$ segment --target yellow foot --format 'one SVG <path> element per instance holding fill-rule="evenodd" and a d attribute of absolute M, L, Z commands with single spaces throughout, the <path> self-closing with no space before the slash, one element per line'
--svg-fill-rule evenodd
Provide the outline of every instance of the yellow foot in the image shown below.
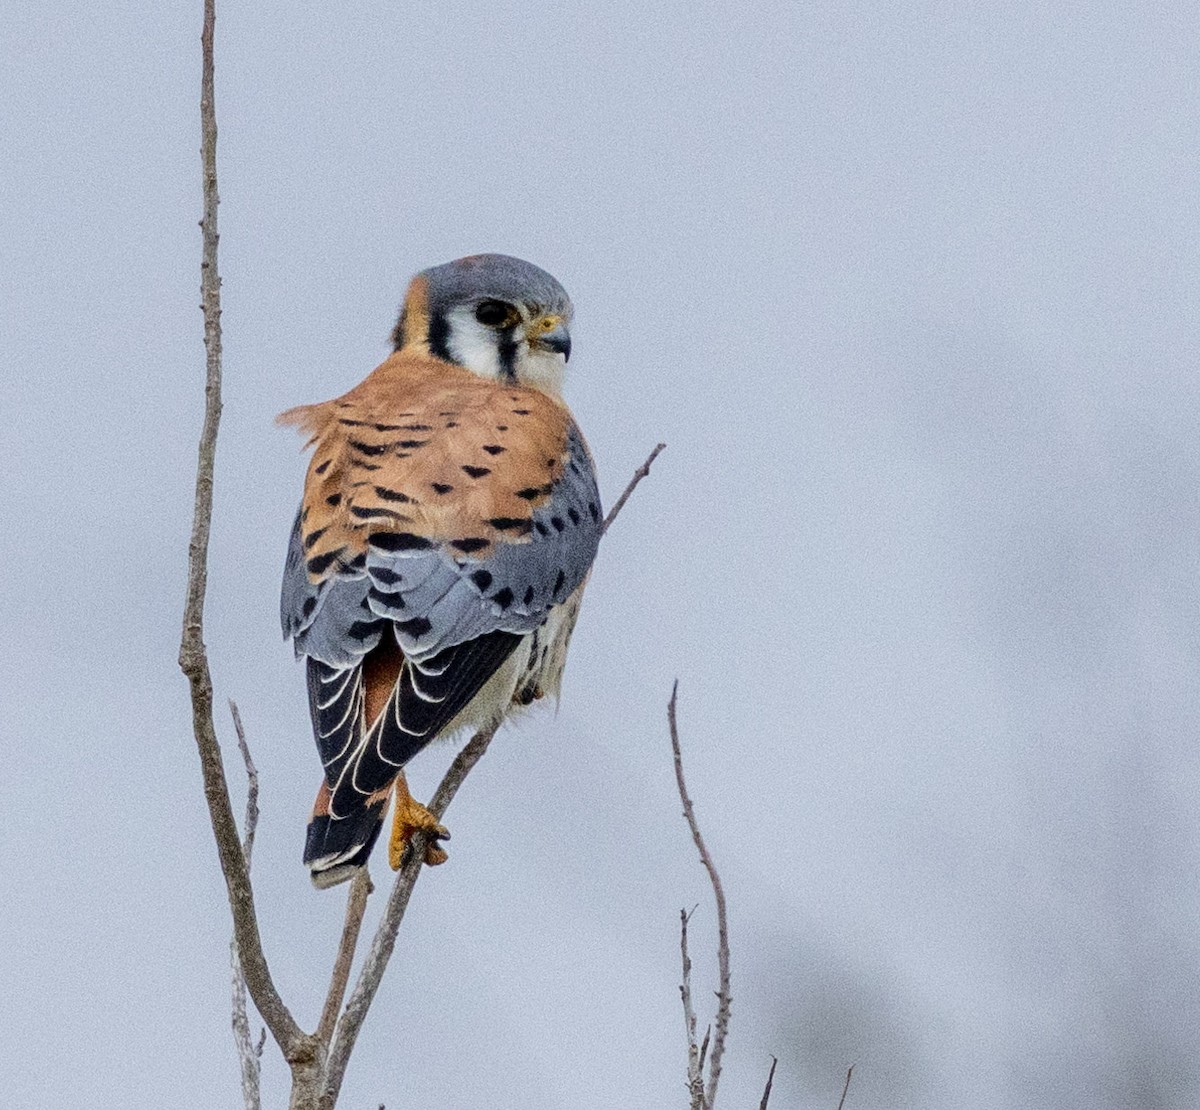
<path fill-rule="evenodd" d="M 424 863 L 430 867 L 444 863 L 448 858 L 447 852 L 439 846 L 438 841 L 450 839 L 450 833 L 425 806 L 415 800 L 408 791 L 405 777 L 401 773 L 396 782 L 393 827 L 389 844 L 389 864 L 393 870 L 399 870 L 407 861 L 411 853 L 413 836 L 419 829 L 429 834 L 427 845 L 424 851 Z"/>

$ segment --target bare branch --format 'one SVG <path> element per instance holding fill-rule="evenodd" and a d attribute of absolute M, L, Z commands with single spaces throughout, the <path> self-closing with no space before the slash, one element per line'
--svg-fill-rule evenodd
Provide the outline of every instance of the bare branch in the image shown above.
<path fill-rule="evenodd" d="M 651 465 L 667 445 L 659 442 L 642 465 L 634 474 L 627 486 L 604 519 L 601 529 L 601 537 L 605 534 L 618 515 L 641 480 L 649 475 Z"/>
<path fill-rule="evenodd" d="M 767 1110 L 775 1073 L 778 1061 L 776 1057 L 772 1056 L 772 1063 L 766 1083 L 759 1110 Z"/>
<path fill-rule="evenodd" d="M 333 1110 L 349 1059 L 364 1019 L 377 991 L 395 945 L 396 936 L 414 887 L 422 868 L 429 834 L 419 829 L 413 836 L 407 861 L 398 873 L 374 939 L 335 1033 L 327 1061 L 325 1087 L 320 1104 L 321 1110 Z M 429 811 L 440 820 L 462 783 L 486 750 L 500 725 L 496 722 L 476 733 L 457 756 L 447 771 L 428 806 Z"/>
<path fill-rule="evenodd" d="M 201 111 L 203 195 L 201 288 L 206 354 L 205 413 L 199 447 L 192 530 L 189 546 L 188 580 L 179 659 L 180 666 L 189 681 L 195 737 L 200 758 L 206 800 L 232 912 L 236 939 L 247 984 L 256 1006 L 290 1063 L 312 1060 L 316 1042 L 299 1028 L 274 987 L 261 945 L 248 870 L 233 815 L 212 713 L 212 683 L 203 637 L 203 616 L 207 577 L 207 553 L 211 527 L 214 463 L 221 408 L 221 372 L 220 281 L 217 264 L 218 229 L 217 220 L 218 194 L 216 160 L 217 135 L 214 94 L 213 45 L 216 0 L 205 0 L 203 21 Z"/>
<path fill-rule="evenodd" d="M 843 1110 L 851 1080 L 852 1074 L 855 1066 L 851 1065 L 847 1070 L 845 1082 L 837 1110 Z"/>
<path fill-rule="evenodd" d="M 347 903 L 344 927 L 326 999 L 315 1036 L 323 1045 L 328 1046 L 332 1036 L 346 988 L 369 895 L 375 890 L 365 865 L 355 876 L 350 887 Z"/>
<path fill-rule="evenodd" d="M 668 708 L 668 719 L 677 785 L 685 816 L 702 863 L 708 873 L 717 906 L 718 930 L 718 968 L 719 976 L 718 1005 L 709 1061 L 709 1074 L 704 1101 L 705 1110 L 714 1108 L 731 1009 L 729 953 L 726 906 L 722 885 L 714 863 L 707 849 L 695 817 L 693 805 L 686 788 L 677 723 L 677 703 L 678 681 L 675 682 Z"/>
<path fill-rule="evenodd" d="M 687 1084 L 689 1092 L 689 1110 L 704 1110 L 703 1064 L 696 1037 L 697 1023 L 691 996 L 691 963 L 688 950 L 687 931 L 690 912 L 680 909 L 681 933 L 682 979 L 680 987 L 688 1046 Z"/>
<path fill-rule="evenodd" d="M 232 1027 L 240 1064 L 243 1098 L 246 1110 L 261 1110 L 260 1064 L 262 1041 L 255 1047 L 252 1039 L 247 1012 L 247 990 L 236 939 L 230 940 L 230 952 L 232 983 Z M 244 729 L 236 703 L 231 698 L 229 704 L 240 749 L 247 774 L 248 790 L 243 828 L 242 851 L 249 872 L 259 811 L 258 802 L 258 776 L 245 737 Z"/>

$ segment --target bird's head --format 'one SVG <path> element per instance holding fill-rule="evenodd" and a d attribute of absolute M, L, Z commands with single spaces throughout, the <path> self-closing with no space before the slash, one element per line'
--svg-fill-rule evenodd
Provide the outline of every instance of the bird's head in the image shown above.
<path fill-rule="evenodd" d="M 527 262 L 501 254 L 482 254 L 464 258 L 419 272 L 411 283 L 393 337 L 396 350 L 415 349 L 458 364 L 483 377 L 523 384 L 556 395 L 560 392 L 564 366 L 570 352 L 569 326 L 574 308 L 565 290 L 551 274 Z"/>

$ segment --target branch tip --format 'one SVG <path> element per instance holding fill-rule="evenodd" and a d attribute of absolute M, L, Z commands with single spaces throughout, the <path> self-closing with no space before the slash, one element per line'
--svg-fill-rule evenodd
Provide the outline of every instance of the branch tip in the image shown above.
<path fill-rule="evenodd" d="M 639 483 L 649 475 L 650 467 L 658 456 L 665 448 L 667 444 L 659 442 L 655 447 L 641 466 L 637 470 L 616 502 L 603 521 L 600 532 L 601 536 L 605 534 L 620 512 Z"/>
<path fill-rule="evenodd" d="M 843 1110 L 855 1065 L 851 1064 L 848 1068 L 844 1085 L 838 1105 L 837 1110 Z"/>
<path fill-rule="evenodd" d="M 772 1055 L 772 1061 L 761 1101 L 759 1110 L 767 1110 L 774 1078 L 778 1061 L 776 1057 Z"/>

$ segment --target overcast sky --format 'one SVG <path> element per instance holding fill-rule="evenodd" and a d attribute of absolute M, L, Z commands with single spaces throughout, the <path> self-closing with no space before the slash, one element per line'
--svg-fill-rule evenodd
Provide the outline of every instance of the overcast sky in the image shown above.
<path fill-rule="evenodd" d="M 711 898 L 674 797 L 664 709 L 675 676 L 692 794 L 731 901 L 735 1005 L 721 1105 L 756 1107 L 772 1053 L 781 1058 L 772 1107 L 835 1108 L 846 1066 L 857 1065 L 848 1110 L 1172 1110 L 1200 1102 L 1199 802 L 1200 341 L 1198 42 L 1194 4 L 873 3 L 338 4 L 221 4 L 217 38 L 226 405 L 219 452 L 207 633 L 219 701 L 239 700 L 263 782 L 255 880 L 266 950 L 281 991 L 304 1026 L 316 1025 L 345 896 L 312 890 L 299 856 L 318 772 L 302 677 L 277 627 L 278 580 L 305 464 L 297 437 L 271 424 L 277 411 L 342 393 L 378 363 L 410 274 L 469 252 L 503 250 L 550 269 L 578 306 L 567 396 L 593 448 L 609 504 L 656 441 L 670 444 L 602 547 L 574 643 L 561 706 L 502 734 L 450 809 L 451 861 L 423 878 L 342 1092 L 348 1109 L 653 1110 L 684 1105 L 685 1046 L 678 996 L 678 909 L 692 904 L 700 1002 L 714 985 Z M 17 1110 L 240 1107 L 228 1012 L 228 918 L 176 656 L 203 372 L 198 286 L 200 4 L 72 3 L 5 5 L 0 84 L 0 413 L 0 580 L 5 892 L 0 902 L 0 1089 Z M 427 796 L 452 753 L 441 745 L 412 766 L 415 793 Z M 267 1046 L 265 1104 L 284 1104 L 286 1070 Z"/>

